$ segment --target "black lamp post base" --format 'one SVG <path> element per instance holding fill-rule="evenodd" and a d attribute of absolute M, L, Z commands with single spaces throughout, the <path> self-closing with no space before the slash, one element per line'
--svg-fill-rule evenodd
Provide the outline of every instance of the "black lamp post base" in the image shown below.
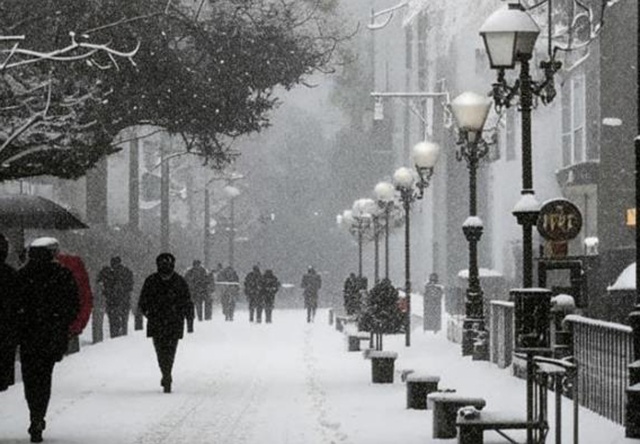
<path fill-rule="evenodd" d="M 462 343 L 462 356 L 472 356 L 473 360 L 488 361 L 489 359 L 489 349 L 487 341 L 487 333 L 486 333 L 483 319 L 471 318 L 465 318 L 463 322 Z"/>

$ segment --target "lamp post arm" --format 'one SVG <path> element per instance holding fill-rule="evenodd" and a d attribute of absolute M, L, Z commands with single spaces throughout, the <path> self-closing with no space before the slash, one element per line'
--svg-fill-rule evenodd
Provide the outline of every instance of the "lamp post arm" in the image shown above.
<path fill-rule="evenodd" d="M 395 11 L 404 7 L 408 6 L 408 1 L 404 1 L 394 6 L 387 8 L 377 12 L 371 11 L 371 23 L 367 25 L 368 29 L 373 31 L 381 29 L 387 26 L 393 17 Z M 383 15 L 387 15 L 386 19 L 380 23 L 376 23 L 375 20 Z"/>

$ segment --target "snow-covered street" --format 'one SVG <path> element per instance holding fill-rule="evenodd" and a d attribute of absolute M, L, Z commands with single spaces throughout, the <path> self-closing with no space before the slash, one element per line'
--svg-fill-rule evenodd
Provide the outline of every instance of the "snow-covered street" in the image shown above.
<path fill-rule="evenodd" d="M 281 310 L 274 312 L 274 324 L 249 324 L 247 312 L 239 311 L 234 322 L 224 322 L 217 312 L 212 321 L 196 323 L 196 333 L 186 336 L 179 346 L 174 373 L 173 394 L 163 394 L 151 341 L 140 331 L 95 345 L 86 344 L 80 353 L 67 357 L 55 369 L 53 395 L 47 419 L 45 442 L 56 443 L 127 444 L 270 443 L 315 444 L 332 443 L 359 444 L 452 442 L 456 440 L 432 440 L 432 411 L 406 410 L 405 387 L 398 372 L 411 368 L 441 376 L 441 386 L 484 397 L 492 408 L 514 411 L 524 409 L 524 382 L 486 362 L 475 362 L 460 356 L 459 346 L 446 341 L 442 334 L 436 335 L 415 329 L 411 348 L 404 347 L 403 335 L 385 337 L 385 348 L 399 353 L 394 384 L 371 384 L 371 364 L 358 352 L 348 352 L 344 336 L 327 323 L 327 310 L 320 310 L 314 324 L 307 324 L 303 310 Z M 0 444 L 28 443 L 28 414 L 20 383 L 0 395 Z M 622 442 L 623 428 L 581 408 L 581 443 L 605 444 Z M 571 442 L 569 402 L 566 406 L 565 442 Z M 485 443 L 504 442 L 499 436 L 486 433 Z M 547 442 L 554 441 L 551 431 Z"/>

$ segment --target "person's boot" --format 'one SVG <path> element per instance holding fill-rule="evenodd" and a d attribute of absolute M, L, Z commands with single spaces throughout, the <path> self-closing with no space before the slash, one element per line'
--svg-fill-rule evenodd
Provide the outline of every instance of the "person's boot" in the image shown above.
<path fill-rule="evenodd" d="M 38 443 L 43 442 L 42 432 L 46 428 L 46 424 L 43 418 L 42 420 L 32 420 L 28 432 L 30 435 L 30 441 L 34 443 Z"/>
<path fill-rule="evenodd" d="M 161 385 L 163 388 L 163 392 L 166 393 L 171 393 L 171 387 L 172 381 L 170 377 L 163 377 L 161 381 Z"/>

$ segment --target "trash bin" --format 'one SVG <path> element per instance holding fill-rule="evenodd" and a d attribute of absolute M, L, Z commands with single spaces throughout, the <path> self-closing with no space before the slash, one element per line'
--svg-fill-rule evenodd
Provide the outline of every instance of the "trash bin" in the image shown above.
<path fill-rule="evenodd" d="M 368 354 L 372 364 L 372 383 L 394 383 L 394 365 L 398 355 L 394 352 L 377 350 L 373 350 Z"/>

